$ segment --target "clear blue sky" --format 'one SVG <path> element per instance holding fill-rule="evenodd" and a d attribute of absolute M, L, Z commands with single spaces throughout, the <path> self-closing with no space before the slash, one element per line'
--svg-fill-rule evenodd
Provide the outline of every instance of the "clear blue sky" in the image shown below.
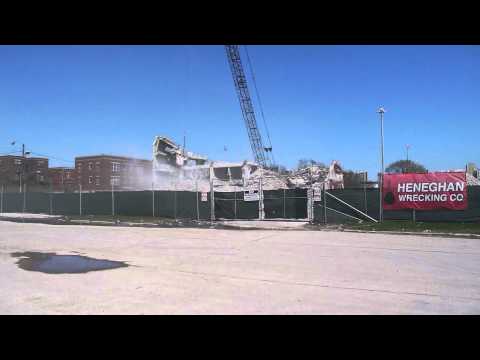
<path fill-rule="evenodd" d="M 380 104 L 385 106 L 385 163 L 405 157 L 405 144 L 411 144 L 410 158 L 422 163 L 430 170 L 462 168 L 470 161 L 480 164 L 480 48 L 476 46 L 248 46 L 269 128 L 276 161 L 292 168 L 300 158 L 312 158 L 327 163 L 336 158 L 348 169 L 367 170 L 373 179 L 379 168 L 379 120 L 375 111 Z M 155 135 L 166 135 L 181 143 L 185 131 L 189 150 L 206 155 L 212 159 L 237 161 L 252 157 L 248 139 L 223 46 L 0 46 L 0 154 L 11 151 L 10 141 L 25 142 L 27 150 L 73 161 L 75 156 L 105 153 L 151 158 L 151 145 Z M 51 165 L 63 166 L 72 164 L 51 158 Z M 250 81 L 254 106 L 258 107 Z M 242 55 L 246 69 L 245 53 L 242 47 Z"/>

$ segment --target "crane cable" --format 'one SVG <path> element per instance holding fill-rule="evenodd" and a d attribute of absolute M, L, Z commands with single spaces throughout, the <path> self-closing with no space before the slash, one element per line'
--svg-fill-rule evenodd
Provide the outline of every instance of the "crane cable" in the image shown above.
<path fill-rule="evenodd" d="M 262 103 L 260 99 L 260 95 L 256 84 L 256 81 L 253 69 L 248 51 L 247 47 L 248 46 L 244 45 L 245 53 L 246 51 L 248 65 L 249 67 L 253 82 L 256 95 L 264 125 L 266 130 L 266 133 L 270 149 L 272 149 L 272 146 L 269 132 L 268 128 L 263 109 Z M 274 153 L 270 150 L 271 155 L 273 163 L 274 164 L 275 164 L 275 160 L 273 154 Z"/>

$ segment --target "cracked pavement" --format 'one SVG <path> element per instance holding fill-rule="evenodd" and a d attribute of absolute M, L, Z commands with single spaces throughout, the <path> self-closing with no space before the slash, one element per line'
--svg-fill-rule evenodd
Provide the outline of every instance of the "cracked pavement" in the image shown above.
<path fill-rule="evenodd" d="M 100 226 L 28 224 L 0 221 L 0 314 L 480 314 L 480 240 L 421 236 L 337 232 L 301 231 L 186 229 L 104 227 Z M 131 267 L 78 274 L 50 274 L 21 270 L 10 253 L 25 251 L 54 252 L 61 254 L 82 254 L 89 257 L 128 262 Z"/>

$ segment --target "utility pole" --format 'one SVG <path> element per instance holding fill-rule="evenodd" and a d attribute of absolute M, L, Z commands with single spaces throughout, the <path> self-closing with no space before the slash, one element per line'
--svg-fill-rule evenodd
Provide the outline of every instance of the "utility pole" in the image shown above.
<path fill-rule="evenodd" d="M 380 211 L 379 214 L 379 218 L 380 222 L 383 222 L 383 188 L 384 166 L 384 129 L 383 125 L 384 115 L 385 111 L 383 107 L 380 107 L 376 112 L 380 114 L 381 130 L 381 171 L 379 185 L 379 193 L 380 197 L 379 202 L 380 202 L 379 207 Z"/>

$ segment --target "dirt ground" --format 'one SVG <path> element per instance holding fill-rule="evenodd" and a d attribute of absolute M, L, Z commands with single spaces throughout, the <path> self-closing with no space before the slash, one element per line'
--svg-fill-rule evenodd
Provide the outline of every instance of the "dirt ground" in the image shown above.
<path fill-rule="evenodd" d="M 480 240 L 438 237 L 314 231 L 228 230 L 181 228 L 140 228 L 70 225 L 27 224 L 0 221 L 0 314 L 480 314 Z M 116 261 L 127 261 L 129 267 L 78 274 L 50 274 L 20 269 L 11 253 L 32 251 L 85 256 Z"/>

